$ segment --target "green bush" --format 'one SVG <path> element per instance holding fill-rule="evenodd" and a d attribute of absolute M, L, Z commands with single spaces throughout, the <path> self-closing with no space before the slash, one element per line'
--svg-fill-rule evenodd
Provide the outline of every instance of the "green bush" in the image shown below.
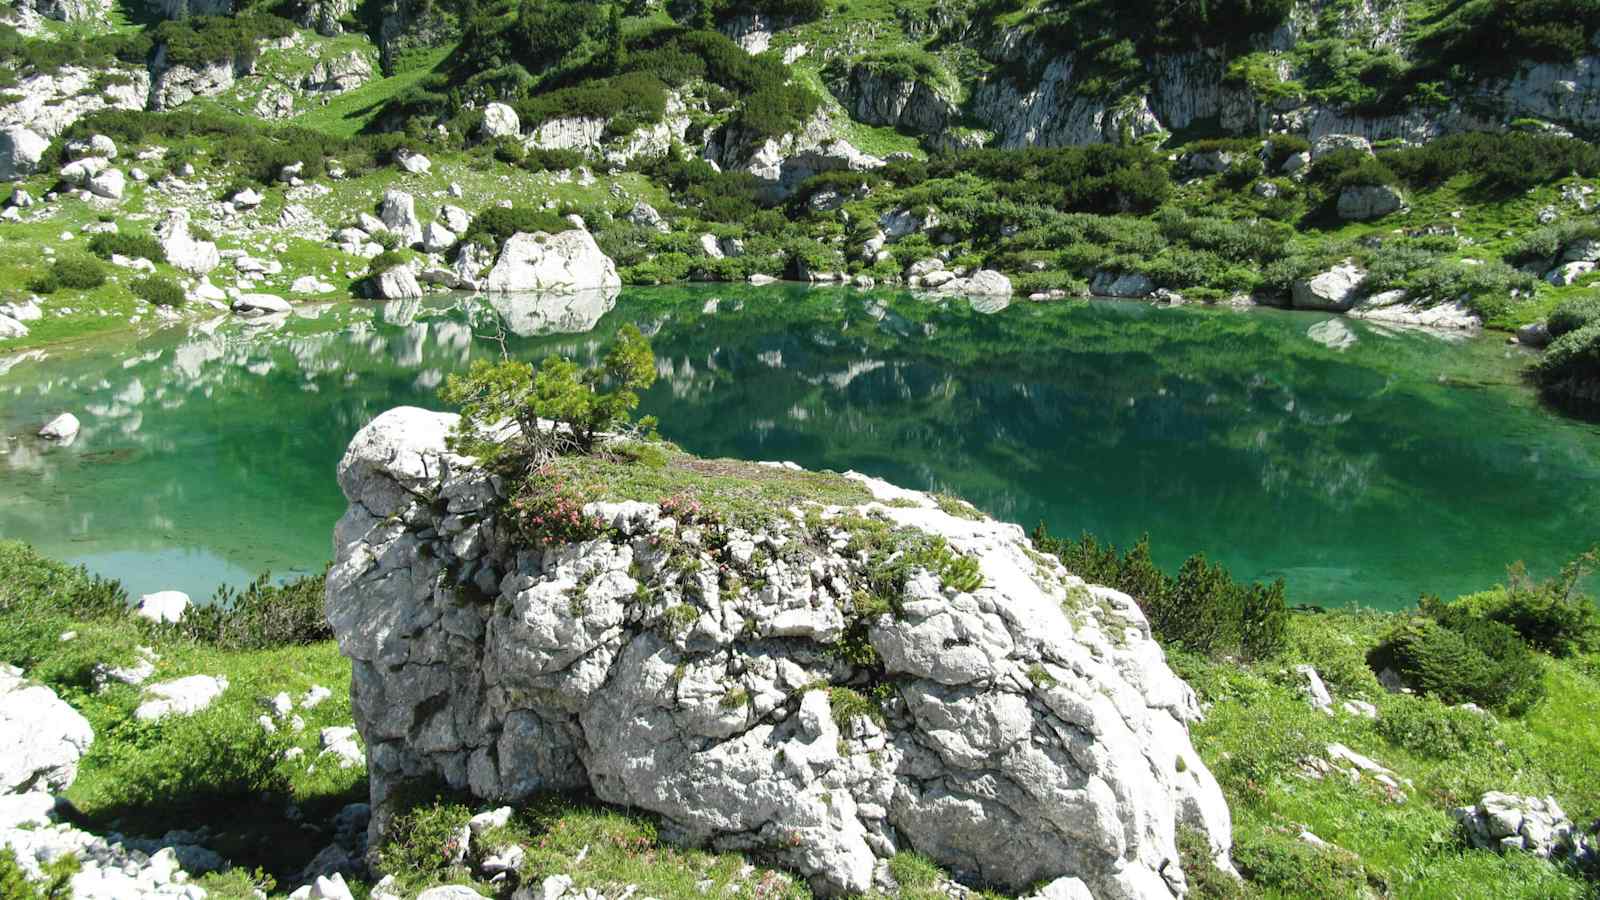
<path fill-rule="evenodd" d="M 598 366 L 586 370 L 564 357 L 548 355 L 536 371 L 531 364 L 511 359 L 495 363 L 476 360 L 466 375 L 450 375 L 439 395 L 444 402 L 461 407 L 461 417 L 449 443 L 454 450 L 523 474 L 564 453 L 592 453 L 605 436 L 629 426 L 631 414 L 639 402 L 638 392 L 648 388 L 657 377 L 651 346 L 634 324 L 623 326 L 616 343 Z M 644 419 L 635 426 L 647 433 L 653 430 L 653 420 Z M 541 427 L 540 420 L 554 421 L 558 428 Z M 517 426 L 507 435 L 502 422 Z"/>
<path fill-rule="evenodd" d="M 89 252 L 103 260 L 110 260 L 114 254 L 132 258 L 141 258 L 156 262 L 166 262 L 166 255 L 159 241 L 147 234 L 117 234 L 102 233 L 93 235 L 87 246 Z"/>
<path fill-rule="evenodd" d="M 121 621 L 128 611 L 128 598 L 120 583 L 91 576 L 84 567 L 71 567 L 39 555 L 33 548 L 20 542 L 0 541 L 0 661 L 28 669 L 60 648 L 59 635 L 75 622 Z"/>
<path fill-rule="evenodd" d="M 403 251 L 395 250 L 387 250 L 370 260 L 367 271 L 368 277 L 375 277 L 384 273 L 400 267 L 406 265 L 410 258 L 409 254 Z"/>
<path fill-rule="evenodd" d="M 1484 619 L 1509 626 L 1530 646 L 1557 657 L 1569 657 L 1600 649 L 1600 613 L 1593 598 L 1579 590 L 1579 585 L 1594 568 L 1600 551 L 1592 549 L 1566 565 L 1559 576 L 1543 582 L 1535 582 L 1520 563 L 1510 568 L 1506 584 L 1491 590 L 1466 596 L 1448 604 L 1430 604 L 1429 613 L 1451 625 L 1465 618 Z"/>
<path fill-rule="evenodd" d="M 1175 578 L 1162 572 L 1151 560 L 1147 538 L 1121 556 L 1113 545 L 1100 543 L 1088 534 L 1077 540 L 1053 538 L 1042 523 L 1031 536 L 1038 550 L 1056 555 L 1068 570 L 1090 582 L 1113 587 L 1133 597 L 1147 617 L 1154 635 L 1163 643 L 1209 656 L 1239 655 L 1250 659 L 1278 654 L 1287 644 L 1288 615 L 1282 579 L 1270 585 L 1242 585 L 1234 581 L 1220 564 L 1208 563 L 1202 554 L 1189 557 Z"/>
<path fill-rule="evenodd" d="M 1450 705 L 1468 702 L 1516 716 L 1526 711 L 1544 697 L 1543 669 L 1537 657 L 1510 626 L 1482 619 L 1464 618 L 1448 626 L 1423 614 L 1399 624 L 1368 656 L 1368 663 L 1375 672 L 1391 671 L 1411 688 Z"/>
<path fill-rule="evenodd" d="M 240 592 L 223 585 L 209 603 L 197 605 L 190 609 L 179 623 L 161 626 L 160 630 L 169 635 L 228 650 L 253 650 L 309 644 L 332 639 L 333 633 L 323 611 L 325 574 L 316 576 L 306 576 L 281 585 L 272 584 L 264 573 Z"/>
<path fill-rule="evenodd" d="M 1548 329 L 1552 338 L 1560 338 L 1570 333 L 1600 322 L 1600 295 L 1590 294 L 1566 299 L 1560 302 L 1550 314 L 1547 321 Z"/>
<path fill-rule="evenodd" d="M 165 307 L 180 307 L 186 302 L 186 296 L 184 290 L 177 282 L 167 276 L 151 275 L 134 281 L 129 284 L 130 291 L 136 296 L 155 305 Z"/>
<path fill-rule="evenodd" d="M 153 32 L 155 42 L 164 48 L 168 64 L 196 67 L 223 60 L 244 58 L 253 60 L 259 40 L 283 38 L 295 33 L 294 23 L 276 16 L 250 12 L 234 16 L 220 16 L 204 15 L 165 21 L 156 26 Z"/>
<path fill-rule="evenodd" d="M 507 207 L 492 206 L 484 209 L 475 216 L 461 240 L 462 244 L 476 242 L 499 249 L 507 239 L 517 233 L 545 232 L 554 234 L 570 230 L 573 226 L 560 215 L 543 209 L 517 206 Z"/>
<path fill-rule="evenodd" d="M 395 817 L 384 844 L 379 848 L 376 868 L 379 873 L 423 884 L 432 884 L 470 877 L 470 872 L 452 861 L 465 855 L 467 848 L 460 846 L 459 835 L 473 814 L 465 805 L 436 796 L 430 800 L 413 799 L 405 810 Z"/>
<path fill-rule="evenodd" d="M 165 821 L 186 819 L 196 814 L 234 804 L 254 803 L 262 794 L 282 795 L 289 787 L 288 774 L 278 767 L 279 758 L 290 742 L 286 735 L 265 733 L 248 708 L 218 707 L 189 716 L 171 716 L 151 723 L 129 717 L 113 726 L 98 761 L 107 771 L 99 801 L 108 808 Z"/>
<path fill-rule="evenodd" d="M 1367 878 L 1360 858 L 1346 850 L 1332 846 L 1318 847 L 1301 840 L 1296 829 L 1265 828 L 1257 831 L 1241 831 L 1233 848 L 1233 861 L 1240 872 L 1251 884 L 1283 896 L 1314 897 L 1358 897 L 1367 894 Z"/>
<path fill-rule="evenodd" d="M 1493 721 L 1481 713 L 1446 705 L 1433 698 L 1396 694 L 1386 698 L 1374 727 L 1385 740 L 1414 754 L 1443 759 L 1492 752 L 1498 731 Z"/>
<path fill-rule="evenodd" d="M 1531 374 L 1547 398 L 1557 404 L 1578 410 L 1600 409 L 1600 321 L 1594 321 L 1582 327 L 1567 332 L 1553 342 L 1532 367 Z"/>
<path fill-rule="evenodd" d="M 80 869 L 80 863 L 75 853 L 66 853 L 43 865 L 42 880 L 30 881 L 19 863 L 13 850 L 8 846 L 0 846 L 0 898 L 7 900 L 71 900 L 73 894 L 71 879 Z"/>
<path fill-rule="evenodd" d="M 30 289 L 39 293 L 51 293 L 60 288 L 90 290 L 102 286 L 107 280 L 106 270 L 102 263 L 92 257 L 77 255 L 57 258 L 46 275 L 30 283 Z"/>

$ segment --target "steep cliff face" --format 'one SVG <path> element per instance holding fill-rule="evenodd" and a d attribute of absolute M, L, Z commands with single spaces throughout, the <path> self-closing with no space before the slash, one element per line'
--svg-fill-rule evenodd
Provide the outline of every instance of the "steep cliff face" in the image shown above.
<path fill-rule="evenodd" d="M 733 526 L 706 518 L 693 497 L 589 503 L 580 513 L 599 537 L 570 543 L 519 543 L 498 513 L 503 484 L 443 450 L 453 416 L 400 408 L 378 418 L 355 438 L 338 471 L 350 505 L 334 536 L 338 559 L 328 578 L 327 613 L 354 671 L 352 705 L 368 750 L 376 838 L 390 822 L 396 790 L 410 779 L 438 778 L 494 802 L 521 802 L 539 791 L 589 788 L 604 801 L 655 812 L 673 839 L 758 854 L 798 869 L 824 894 L 866 892 L 884 859 L 914 849 L 974 881 L 1016 889 L 1063 878 L 1060 896 L 1166 899 L 1186 892 L 1175 839 L 1179 825 L 1197 827 L 1223 865 L 1231 842 L 1229 814 L 1219 789 L 1190 744 L 1185 724 L 1199 715 L 1194 693 L 1169 670 L 1136 604 L 1119 592 L 1086 584 L 1031 547 L 1019 528 L 881 482 L 721 461 L 706 469 L 762 487 L 769 479 L 817 480 L 853 499 L 844 505 L 803 504 Z"/>

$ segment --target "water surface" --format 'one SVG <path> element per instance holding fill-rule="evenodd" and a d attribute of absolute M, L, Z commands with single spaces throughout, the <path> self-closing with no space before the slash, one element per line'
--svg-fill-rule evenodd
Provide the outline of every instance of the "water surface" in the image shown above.
<path fill-rule="evenodd" d="M 1515 558 L 1545 573 L 1600 536 L 1600 430 L 1543 411 L 1517 377 L 1525 356 L 1492 340 L 1453 341 L 1303 313 L 1191 309 L 1104 302 L 980 305 L 886 292 L 712 286 L 628 291 L 614 301 L 448 300 L 307 310 L 275 328 L 251 328 L 227 319 L 0 364 L 0 537 L 27 539 L 48 553 L 124 580 L 133 592 L 173 587 L 206 597 L 218 582 L 242 583 L 263 569 L 281 576 L 318 570 L 331 554 L 330 529 L 344 508 L 333 473 L 347 440 L 372 417 L 397 404 L 439 407 L 433 393 L 446 375 L 499 352 L 498 331 L 514 356 L 598 358 L 619 326 L 634 321 L 653 337 L 661 378 L 643 401 L 667 437 L 700 454 L 795 461 L 808 468 L 857 469 L 913 487 L 957 492 L 1004 519 L 1128 543 L 1148 532 L 1158 560 L 1170 566 L 1201 550 L 1247 579 L 1286 578 L 1294 602 L 1410 605 L 1422 591 L 1449 596 L 1493 584 Z M 30 434 L 60 410 L 74 410 L 85 428 L 71 447 L 47 447 Z"/>

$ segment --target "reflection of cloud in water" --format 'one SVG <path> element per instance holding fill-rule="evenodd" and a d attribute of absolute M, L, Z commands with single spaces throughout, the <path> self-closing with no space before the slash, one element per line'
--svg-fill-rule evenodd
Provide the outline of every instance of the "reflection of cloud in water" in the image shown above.
<path fill-rule="evenodd" d="M 615 307 L 620 290 L 614 289 L 586 291 L 573 294 L 493 294 L 488 299 L 489 304 L 500 316 L 507 330 L 516 336 L 525 337 L 561 333 L 582 333 L 592 330 L 600 319 Z"/>

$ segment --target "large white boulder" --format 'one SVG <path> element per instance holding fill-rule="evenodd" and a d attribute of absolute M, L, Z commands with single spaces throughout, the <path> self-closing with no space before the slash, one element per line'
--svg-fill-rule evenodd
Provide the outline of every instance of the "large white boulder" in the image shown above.
<path fill-rule="evenodd" d="M 553 235 L 542 232 L 515 234 L 505 242 L 498 259 L 485 282 L 485 290 L 492 292 L 532 292 L 571 293 L 583 291 L 603 291 L 620 288 L 621 280 L 613 261 L 602 252 L 591 235 L 586 230 L 572 229 Z"/>
<path fill-rule="evenodd" d="M 416 211 L 414 196 L 407 192 L 398 190 L 389 190 L 385 194 L 380 207 L 380 218 L 385 228 L 398 236 L 403 244 L 408 247 L 420 243 L 423 239 L 423 228 Z"/>
<path fill-rule="evenodd" d="M 190 232 L 190 215 L 188 210 L 181 207 L 174 207 L 168 211 L 157 231 L 157 235 L 169 263 L 175 267 L 191 275 L 206 275 L 221 263 L 220 251 L 213 241 L 196 239 Z"/>
<path fill-rule="evenodd" d="M 343 653 L 352 658 L 352 710 L 367 751 L 373 838 L 383 839 L 409 780 L 439 778 L 496 806 L 521 804 L 540 792 L 586 788 L 605 802 L 651 812 L 686 843 L 757 852 L 799 871 L 822 894 L 867 892 L 879 861 L 910 849 L 1011 891 L 1073 877 L 1095 896 L 1168 900 L 1183 895 L 1176 836 L 1181 825 L 1199 829 L 1213 857 L 1225 864 L 1232 831 L 1227 804 L 1186 732 L 1200 712 L 1195 694 L 1169 669 L 1137 604 L 1119 591 L 1087 584 L 1032 548 L 1020 526 L 946 513 L 933 498 L 855 475 L 864 492 L 857 506 L 824 515 L 827 535 L 780 511 L 759 535 L 730 526 L 686 527 L 656 502 L 591 502 L 582 512 L 606 532 L 594 542 L 518 547 L 496 520 L 497 480 L 445 448 L 453 417 L 405 408 L 380 415 L 354 439 L 337 472 L 350 506 L 337 527 L 325 608 Z M 872 567 L 868 555 L 845 549 L 870 514 L 906 541 L 941 541 L 969 577 L 916 570 L 892 588 L 894 611 L 873 615 L 854 606 Z M 871 677 L 824 652 L 849 632 L 876 652 L 881 696 L 845 687 Z M 1044 896 L 1077 899 L 1083 890 L 1066 880 Z M 484 594 L 483 602 L 461 603 L 462 577 Z"/>
<path fill-rule="evenodd" d="M 135 718 L 144 721 L 152 721 L 171 715 L 191 715 L 207 708 L 228 689 L 229 682 L 225 676 L 194 675 L 148 686 L 145 690 L 146 699 L 135 709 Z"/>
<path fill-rule="evenodd" d="M 0 180 L 8 181 L 17 180 L 37 172 L 43 156 L 49 146 L 49 140 L 23 126 L 12 126 L 0 130 Z"/>
<path fill-rule="evenodd" d="M 25 337 L 29 334 L 29 329 L 23 322 L 8 314 L 0 314 L 0 340 L 13 339 Z"/>
<path fill-rule="evenodd" d="M 288 301 L 274 295 L 259 293 L 246 293 L 235 297 L 231 305 L 232 311 L 242 318 L 257 318 L 291 312 L 292 306 Z"/>
<path fill-rule="evenodd" d="M 1405 208 L 1404 197 L 1397 188 L 1384 185 L 1353 185 L 1343 189 L 1337 200 L 1337 211 L 1340 218 L 1350 221 L 1367 221 L 1381 218 Z"/>
<path fill-rule="evenodd" d="M 1296 280 L 1291 286 L 1291 301 L 1294 308 L 1334 311 L 1342 312 L 1350 309 L 1359 297 L 1358 292 L 1367 272 L 1350 260 L 1346 260 L 1330 269 L 1307 279 Z"/>
<path fill-rule="evenodd" d="M 76 777 L 78 761 L 93 741 L 93 731 L 87 720 L 48 688 L 25 680 L 18 669 L 0 665 L 0 794 L 17 794 L 35 791 L 59 792 L 70 786 Z"/>
<path fill-rule="evenodd" d="M 38 433 L 39 437 L 49 440 L 62 441 L 71 441 L 79 432 L 81 425 L 77 417 L 69 411 L 59 415 L 43 426 Z"/>
<path fill-rule="evenodd" d="M 88 190 L 95 195 L 106 199 L 117 200 L 123 199 L 126 187 L 126 176 L 119 169 L 109 168 L 88 180 Z"/>
<path fill-rule="evenodd" d="M 137 615 L 157 624 L 180 622 L 191 605 L 190 597 L 181 591 L 167 590 L 144 595 L 139 598 Z"/>
<path fill-rule="evenodd" d="M 520 120 L 514 108 L 502 103 L 489 103 L 484 109 L 481 131 L 485 138 L 514 137 L 520 134 Z"/>

